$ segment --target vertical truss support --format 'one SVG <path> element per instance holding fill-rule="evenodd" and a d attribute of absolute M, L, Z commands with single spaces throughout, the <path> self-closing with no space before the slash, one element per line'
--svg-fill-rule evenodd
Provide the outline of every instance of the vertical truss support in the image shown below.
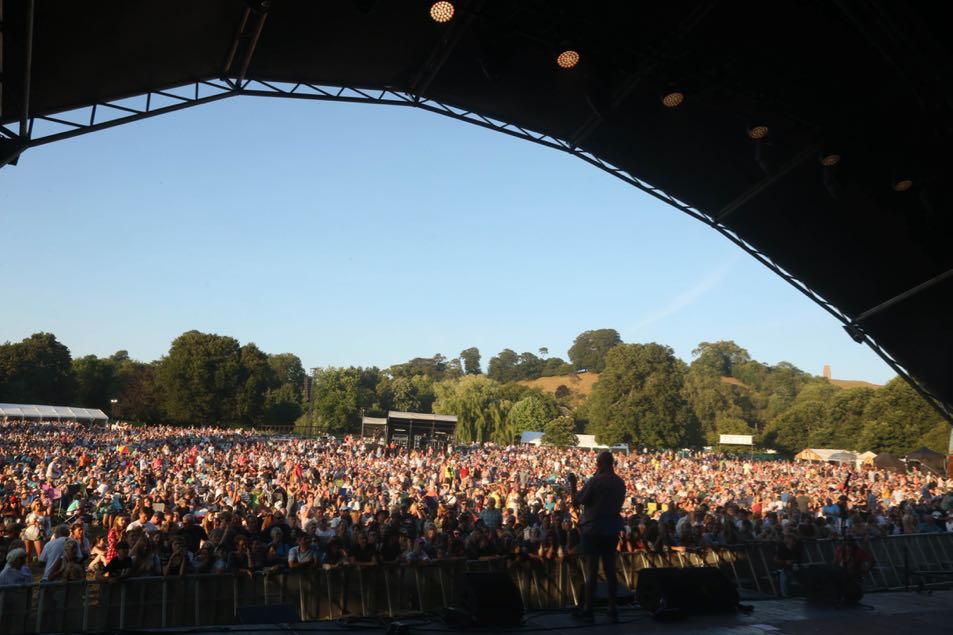
<path fill-rule="evenodd" d="M 29 139 L 30 130 L 28 125 L 30 108 L 33 42 L 35 6 L 35 0 L 27 0 L 26 37 L 24 55 L 24 67 L 23 90 L 20 117 L 20 124 L 19 135 L 21 139 L 25 140 Z"/>
<path fill-rule="evenodd" d="M 255 9 L 250 6 L 246 7 L 223 66 L 222 79 L 231 87 L 236 89 L 242 87 L 268 15 L 270 4 L 269 0 L 260 0 L 254 3 Z M 235 71 L 235 65 L 236 57 L 242 57 Z"/>
<path fill-rule="evenodd" d="M 26 37 L 24 45 L 24 76 L 20 108 L 19 131 L 15 132 L 4 126 L 0 126 L 0 167 L 10 164 L 15 165 L 21 153 L 28 147 L 31 128 L 30 115 L 29 117 L 32 68 L 32 59 L 35 0 L 27 0 L 26 27 L 25 31 Z M 0 120 L 3 120 L 3 101 L 5 92 L 10 93 L 9 84 L 5 81 L 8 64 L 4 57 L 4 51 L 6 44 L 4 40 L 4 31 L 6 27 L 4 9 L 4 0 L 0 0 Z"/>
<path fill-rule="evenodd" d="M 4 0 L 0 0 L 0 120 L 3 120 L 3 101 L 4 69 Z"/>

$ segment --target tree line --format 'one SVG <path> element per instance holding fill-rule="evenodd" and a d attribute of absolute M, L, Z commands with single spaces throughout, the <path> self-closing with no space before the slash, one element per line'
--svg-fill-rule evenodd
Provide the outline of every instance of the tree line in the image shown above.
<path fill-rule="evenodd" d="M 325 367 L 307 376 L 298 357 L 290 353 L 270 354 L 230 337 L 189 331 L 176 338 L 163 358 L 149 363 L 132 360 L 124 350 L 103 359 L 92 355 L 72 359 L 68 349 L 50 333 L 38 333 L 20 342 L 0 344 L 0 402 L 62 404 L 99 408 L 116 417 L 145 422 L 255 426 L 295 424 L 299 429 L 339 434 L 359 431 L 362 415 L 382 416 L 391 410 L 457 415 L 460 441 L 515 442 L 523 431 L 542 431 L 554 444 L 572 444 L 574 432 L 594 433 L 600 442 L 671 448 L 717 445 L 720 434 L 753 434 L 758 445 L 792 453 L 809 446 L 905 453 L 923 445 L 945 452 L 950 426 L 905 382 L 897 378 L 881 388 L 842 388 L 784 362 L 772 365 L 753 360 L 745 349 L 732 341 L 700 342 L 689 364 L 675 356 L 670 347 L 656 343 L 625 343 L 613 328 L 581 332 L 568 351 L 568 361 L 550 356 L 547 348 L 518 354 L 509 348 L 490 358 L 484 374 L 478 347 L 465 348 L 457 357 L 420 357 L 382 369 L 375 367 Z M 572 400 L 569 388 L 576 372 L 599 373 L 589 398 Z M 528 384 L 539 377 L 566 377 L 554 391 L 545 391 Z M 306 376 L 312 382 L 309 401 L 305 394 Z"/>
<path fill-rule="evenodd" d="M 306 375 L 299 358 L 291 353 L 266 354 L 253 343 L 242 345 L 232 337 L 202 333 L 192 330 L 173 340 L 168 354 L 156 361 L 147 363 L 131 359 L 124 349 L 106 358 L 90 355 L 73 359 L 68 348 L 49 333 L 37 333 L 19 342 L 0 344 L 0 402 L 34 404 L 67 405 L 100 409 L 113 417 L 150 423 L 237 425 L 292 424 L 303 412 L 303 387 Z"/>

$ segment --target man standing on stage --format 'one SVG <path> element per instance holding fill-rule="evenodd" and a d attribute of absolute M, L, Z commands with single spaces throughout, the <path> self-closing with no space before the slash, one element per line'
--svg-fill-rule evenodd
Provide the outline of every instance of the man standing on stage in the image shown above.
<path fill-rule="evenodd" d="M 599 563 L 601 559 L 608 589 L 608 614 L 611 622 L 617 621 L 616 597 L 617 581 L 615 569 L 615 555 L 619 534 L 623 527 L 620 514 L 626 492 L 625 483 L 613 471 L 614 460 L 611 452 L 605 451 L 598 455 L 596 464 L 597 472 L 585 485 L 583 489 L 577 492 L 577 478 L 571 472 L 567 478 L 571 491 L 573 505 L 585 507 L 579 525 L 581 536 L 581 552 L 586 559 L 587 577 L 583 608 L 577 611 L 577 616 L 583 619 L 593 619 L 593 597 L 598 577 Z"/>

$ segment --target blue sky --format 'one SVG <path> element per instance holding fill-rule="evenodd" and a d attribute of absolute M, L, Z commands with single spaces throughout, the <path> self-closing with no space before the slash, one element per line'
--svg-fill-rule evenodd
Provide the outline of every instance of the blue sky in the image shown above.
<path fill-rule="evenodd" d="M 603 172 L 565 154 L 436 115 L 403 108 L 238 97 L 27 151 L 17 166 L 0 169 L 0 221 L 6 254 L 0 273 L 0 340 L 19 340 L 36 331 L 52 331 L 78 356 L 127 349 L 133 357 L 149 361 L 166 353 L 172 338 L 189 329 L 228 334 L 272 353 L 291 351 L 307 366 L 391 364 L 440 352 L 450 357 L 473 345 L 481 349 L 484 363 L 505 347 L 564 356 L 574 337 L 586 329 L 615 327 L 627 342 L 661 341 L 687 361 L 698 342 L 732 338 L 765 363 L 788 361 L 815 375 L 831 363 L 835 377 L 885 382 L 894 375 L 871 351 L 849 339 L 834 319 L 715 232 Z"/>

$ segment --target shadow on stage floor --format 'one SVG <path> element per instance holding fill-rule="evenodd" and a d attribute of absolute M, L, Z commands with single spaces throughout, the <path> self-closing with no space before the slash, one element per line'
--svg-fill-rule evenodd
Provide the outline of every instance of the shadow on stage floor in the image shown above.
<path fill-rule="evenodd" d="M 743 602 L 754 608 L 751 612 L 690 616 L 671 621 L 657 621 L 647 612 L 636 607 L 621 608 L 618 623 L 610 623 L 605 615 L 597 613 L 594 622 L 577 622 L 565 611 L 533 612 L 526 614 L 522 627 L 486 630 L 471 628 L 462 631 L 449 627 L 437 618 L 407 618 L 398 621 L 407 626 L 403 633 L 435 633 L 462 632 L 480 635 L 487 633 L 593 633 L 607 635 L 626 633 L 680 635 L 808 635 L 821 634 L 844 635 L 909 635 L 913 633 L 940 633 L 953 631 L 953 591 L 944 590 L 926 594 L 907 592 L 890 592 L 869 594 L 857 605 L 839 608 L 810 605 L 802 599 L 757 599 Z M 331 621 L 281 625 L 258 625 L 230 626 L 226 628 L 174 629 L 153 632 L 178 633 L 224 633 L 250 635 L 270 633 L 347 633 L 358 635 L 388 632 L 389 623 Z"/>

